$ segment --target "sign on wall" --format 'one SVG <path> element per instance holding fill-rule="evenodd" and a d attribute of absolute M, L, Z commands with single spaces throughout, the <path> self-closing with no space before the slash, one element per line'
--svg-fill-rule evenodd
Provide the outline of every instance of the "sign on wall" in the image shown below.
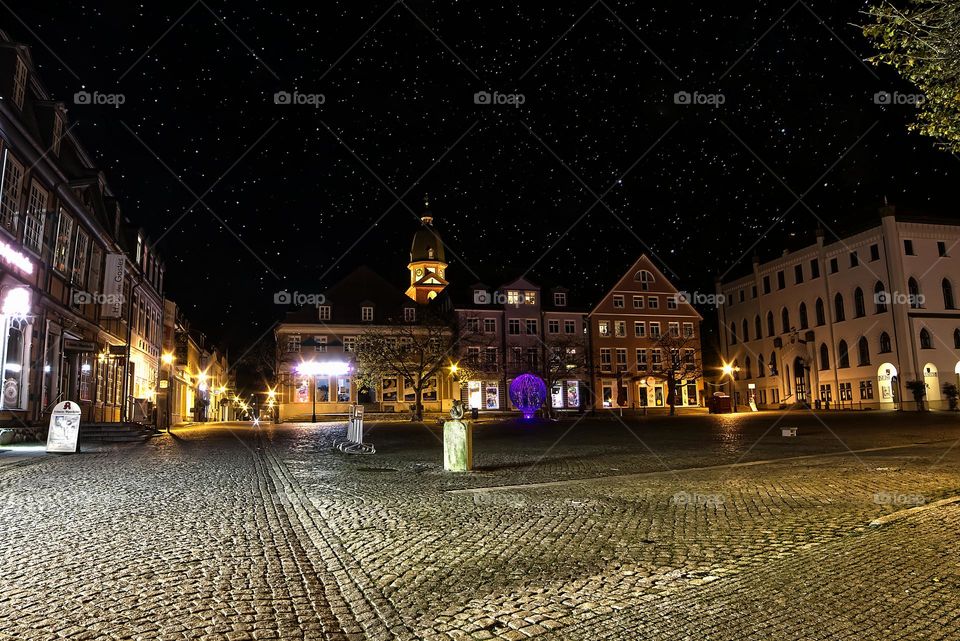
<path fill-rule="evenodd" d="M 78 443 L 81 413 L 80 407 L 72 401 L 63 401 L 56 405 L 51 414 L 46 448 L 46 452 L 63 453 L 73 453 L 79 451 Z"/>
<path fill-rule="evenodd" d="M 102 297 L 102 318 L 118 319 L 122 317 L 123 305 L 123 284 L 125 273 L 125 256 L 121 253 L 110 253 L 106 255 Z"/>

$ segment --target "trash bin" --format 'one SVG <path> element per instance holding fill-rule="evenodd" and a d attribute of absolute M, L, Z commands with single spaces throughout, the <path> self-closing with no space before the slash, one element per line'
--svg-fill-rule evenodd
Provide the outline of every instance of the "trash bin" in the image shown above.
<path fill-rule="evenodd" d="M 474 407 L 472 408 L 471 409 L 471 416 L 472 420 L 477 420 L 479 415 L 479 411 L 478 408 Z"/>

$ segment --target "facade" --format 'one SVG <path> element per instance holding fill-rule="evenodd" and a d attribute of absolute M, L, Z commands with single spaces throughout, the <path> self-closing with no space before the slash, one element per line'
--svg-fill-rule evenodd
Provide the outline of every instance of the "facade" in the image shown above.
<path fill-rule="evenodd" d="M 15 424 L 43 424 L 55 403 L 68 399 L 80 404 L 84 421 L 152 420 L 159 351 L 164 266 L 145 238 L 125 219 L 109 186 L 71 130 L 65 104 L 51 100 L 36 73 L 29 49 L 0 33 L 0 325 L 4 389 L 0 399 L 0 419 Z"/>
<path fill-rule="evenodd" d="M 676 407 L 701 405 L 703 389 L 700 331 L 701 316 L 644 254 L 636 262 L 589 313 L 594 395 L 597 408 L 663 408 L 669 405 L 669 376 L 673 375 L 679 382 L 677 392 Z"/>
<path fill-rule="evenodd" d="M 960 311 L 957 307 L 956 290 L 960 264 L 960 223 L 937 221 L 897 213 L 891 205 L 881 209 L 879 220 L 864 230 L 828 244 L 820 231 L 814 244 L 762 264 L 756 258 L 750 275 L 716 285 L 726 299 L 720 311 L 721 338 L 726 360 L 733 368 L 730 382 L 740 403 L 755 402 L 758 407 L 772 408 L 797 404 L 849 408 L 913 408 L 913 396 L 905 384 L 909 381 L 924 381 L 929 406 L 944 407 L 943 383 L 957 383 L 960 370 Z"/>
<path fill-rule="evenodd" d="M 495 410 L 515 410 L 509 395 L 510 382 L 519 375 L 529 373 L 539 376 L 548 386 L 550 408 L 557 411 L 584 409 L 585 392 L 589 379 L 589 348 L 585 331 L 585 311 L 569 305 L 569 291 L 561 287 L 544 291 L 537 285 L 522 277 L 493 290 L 480 282 L 472 286 L 469 297 L 454 304 L 458 321 L 465 330 L 458 358 L 469 378 L 463 382 L 460 398 L 468 408 L 484 411 Z"/>

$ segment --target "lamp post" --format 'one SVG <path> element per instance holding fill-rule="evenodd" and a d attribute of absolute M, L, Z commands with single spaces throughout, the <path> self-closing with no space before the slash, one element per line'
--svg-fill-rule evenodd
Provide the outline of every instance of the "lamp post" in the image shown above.
<path fill-rule="evenodd" d="M 732 412 L 736 412 L 736 405 L 733 386 L 734 374 L 740 372 L 740 367 L 731 365 L 725 362 L 722 367 L 722 371 L 724 375 L 729 377 L 728 388 L 730 393 L 729 395 L 731 399 L 731 408 Z"/>
<path fill-rule="evenodd" d="M 173 353 L 165 353 L 161 356 L 161 360 L 166 369 L 166 378 L 167 382 L 166 397 L 166 430 L 168 434 L 170 433 L 172 418 L 172 407 L 173 377 L 172 372 L 175 359 Z"/>

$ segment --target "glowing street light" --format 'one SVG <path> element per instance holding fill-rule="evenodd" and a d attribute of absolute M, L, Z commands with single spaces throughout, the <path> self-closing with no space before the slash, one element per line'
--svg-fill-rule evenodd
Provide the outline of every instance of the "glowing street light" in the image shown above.
<path fill-rule="evenodd" d="M 172 353 L 164 353 L 161 358 L 162 362 L 166 365 L 170 365 L 174 363 L 175 358 Z"/>

